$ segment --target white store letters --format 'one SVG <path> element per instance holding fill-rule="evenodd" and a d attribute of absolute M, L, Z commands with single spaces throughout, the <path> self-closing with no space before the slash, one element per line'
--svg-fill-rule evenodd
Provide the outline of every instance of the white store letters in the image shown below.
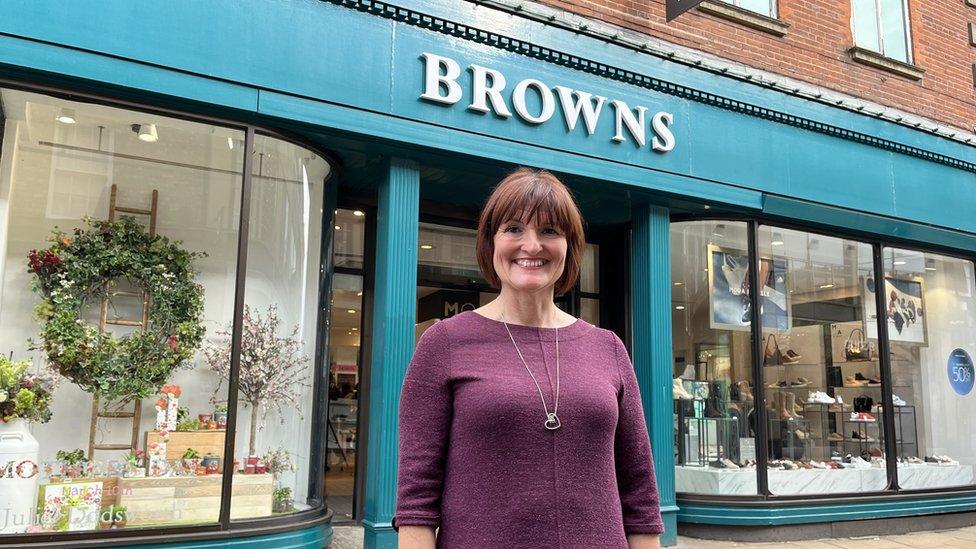
<path fill-rule="evenodd" d="M 608 98 L 558 85 L 551 88 L 539 80 L 530 78 L 519 81 L 511 90 L 511 103 L 516 115 L 526 123 L 536 125 L 549 121 L 555 114 L 557 99 L 567 127 L 572 132 L 582 116 L 587 135 L 593 135 Z M 445 105 L 454 105 L 462 100 L 464 93 L 458 80 L 461 75 L 461 66 L 451 58 L 424 52 L 421 56 L 425 64 L 424 92 L 420 95 L 420 99 Z M 502 118 L 512 118 L 512 113 L 503 95 L 507 85 L 504 75 L 497 70 L 473 64 L 468 67 L 472 80 L 472 97 L 467 109 L 479 113 L 492 113 Z M 614 112 L 615 132 L 610 140 L 621 144 L 630 138 L 641 147 L 646 146 L 646 115 L 648 108 L 641 106 L 631 107 L 625 102 L 615 99 L 608 102 Z M 675 148 L 675 137 L 670 127 L 675 120 L 671 113 L 660 111 L 651 116 L 651 149 L 664 153 Z M 531 109 L 525 98 L 532 93 L 539 99 L 537 106 Z"/>

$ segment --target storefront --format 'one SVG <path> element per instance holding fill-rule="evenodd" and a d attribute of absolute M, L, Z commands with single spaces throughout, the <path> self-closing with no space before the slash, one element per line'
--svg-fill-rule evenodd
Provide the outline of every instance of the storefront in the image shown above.
<path fill-rule="evenodd" d="M 473 234 L 478 209 L 494 183 L 518 164 L 553 170 L 571 186 L 588 223 L 582 281 L 558 304 L 594 324 L 615 330 L 628 342 L 642 389 L 668 533 L 673 541 L 677 523 L 768 527 L 976 511 L 971 415 L 976 325 L 976 224 L 971 221 L 976 153 L 964 139 L 735 73 L 709 71 L 680 56 L 653 55 L 634 38 L 567 29 L 466 2 L 287 1 L 163 4 L 15 2 L 0 17 L 0 338 L 7 371 L 0 409 L 9 419 L 0 449 L 5 467 L 0 542 L 33 547 L 138 546 L 207 547 L 234 537 L 243 547 L 322 547 L 331 537 L 331 524 L 362 523 L 368 547 L 394 547 L 397 406 L 400 385 L 416 339 L 429 324 L 490 300 L 493 292 L 477 271 Z M 16 370 L 18 360 L 52 364 L 63 376 L 59 383 Z"/>

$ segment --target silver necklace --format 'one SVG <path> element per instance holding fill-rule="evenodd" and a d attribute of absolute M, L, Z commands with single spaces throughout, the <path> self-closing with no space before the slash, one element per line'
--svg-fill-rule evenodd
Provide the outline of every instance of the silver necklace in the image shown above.
<path fill-rule="evenodd" d="M 556 379 L 555 401 L 553 411 L 549 412 L 542 389 L 536 378 L 532 372 L 519 349 L 517 344 L 508 325 L 504 319 L 504 315 L 502 312 L 501 320 L 506 329 L 516 351 L 529 375 L 530 375 L 538 390 L 546 416 L 544 425 L 547 430 L 555 430 L 560 428 L 561 424 L 557 415 L 560 389 L 559 358 L 559 351 L 558 328 L 555 328 L 555 345 Z M 544 348 L 542 344 L 542 340 L 541 329 L 539 329 L 540 345 L 544 354 Z"/>

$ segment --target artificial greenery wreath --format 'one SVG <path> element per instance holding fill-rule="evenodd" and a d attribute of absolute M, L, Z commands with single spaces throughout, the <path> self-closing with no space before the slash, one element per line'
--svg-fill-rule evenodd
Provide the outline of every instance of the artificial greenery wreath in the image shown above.
<path fill-rule="evenodd" d="M 203 287 L 196 282 L 192 262 L 206 254 L 187 251 L 165 237 L 150 234 L 131 217 L 123 217 L 114 222 L 85 218 L 87 228 L 76 228 L 71 235 L 55 229 L 50 239 L 52 246 L 42 251 L 30 250 L 29 271 L 35 275 L 34 290 L 43 297 L 34 312 L 42 324 L 39 343 L 34 347 L 45 352 L 50 363 L 59 373 L 84 389 L 110 400 L 145 398 L 157 393 L 173 372 L 189 360 L 201 343 L 205 330 L 201 324 L 203 309 Z M 82 320 L 84 307 L 96 304 L 117 279 L 124 279 L 149 293 L 148 327 L 118 338 Z"/>

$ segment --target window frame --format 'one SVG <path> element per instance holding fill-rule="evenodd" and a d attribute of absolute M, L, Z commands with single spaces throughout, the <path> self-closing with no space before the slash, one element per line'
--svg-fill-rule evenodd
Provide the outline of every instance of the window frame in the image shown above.
<path fill-rule="evenodd" d="M 779 19 L 778 14 L 778 0 L 767 0 L 770 7 L 769 13 L 759 12 L 741 5 L 743 0 L 719 0 L 720 2 L 728 4 L 745 11 L 758 14 L 773 19 Z"/>
<path fill-rule="evenodd" d="M 903 489 L 898 485 L 897 462 L 886 459 L 887 485 L 884 491 L 798 495 L 777 495 L 769 492 L 766 466 L 769 458 L 766 452 L 757 452 L 757 495 L 729 495 L 680 492 L 676 494 L 678 502 L 727 504 L 742 503 L 763 507 L 777 507 L 785 504 L 813 505 L 829 503 L 870 501 L 911 498 L 945 494 L 976 494 L 976 479 L 973 484 L 922 489 Z M 895 248 L 923 253 L 930 253 L 967 261 L 973 266 L 973 283 L 976 288 L 976 255 L 953 248 L 894 238 L 884 238 L 880 235 L 848 232 L 832 227 L 809 225 L 771 217 L 741 214 L 705 215 L 690 213 L 675 213 L 670 216 L 670 223 L 709 221 L 747 222 L 748 228 L 751 284 L 758 284 L 759 227 L 763 226 L 801 231 L 860 242 L 872 246 L 875 272 L 884 272 L 883 253 L 885 248 Z M 886 455 L 894 455 L 894 431 L 892 401 L 890 341 L 887 332 L 887 323 L 879 322 L 878 353 L 882 379 L 883 412 L 885 432 L 884 448 Z M 758 317 L 759 295 L 753 291 L 752 353 L 753 385 L 759 388 L 764 387 L 764 371 L 762 367 L 762 348 L 761 329 Z M 765 448 L 768 443 L 765 406 L 757 409 L 756 448 Z M 876 286 L 876 307 L 878 311 L 884 310 L 882 285 L 884 277 L 875 276 Z"/>
<path fill-rule="evenodd" d="M 878 35 L 879 50 L 877 51 L 858 42 L 856 31 L 857 10 L 855 0 L 851 0 L 851 29 L 854 46 L 866 50 L 876 53 L 881 56 L 891 60 L 911 65 L 914 64 L 914 56 L 911 27 L 911 16 L 909 0 L 900 0 L 904 17 L 904 27 L 903 32 L 906 42 L 906 60 L 902 61 L 888 54 L 885 49 L 883 17 L 882 10 L 882 0 L 874 0 L 877 17 L 874 23 L 874 27 Z"/>
<path fill-rule="evenodd" d="M 334 512 L 326 506 L 324 476 L 325 460 L 318 463 L 312 460 L 325 456 L 323 426 L 327 421 L 327 402 L 323 405 L 323 396 L 327 400 L 327 384 L 324 392 L 318 383 L 321 377 L 328 374 L 322 359 L 328 346 L 328 330 L 320 330 L 320 336 L 316 341 L 311 373 L 314 385 L 308 485 L 311 508 L 284 515 L 231 520 L 233 460 L 223 459 L 220 511 L 216 522 L 179 526 L 145 527 L 125 529 L 10 534 L 0 536 L 0 544 L 28 547 L 43 544 L 71 542 L 72 546 L 82 549 L 120 543 L 133 544 L 157 543 L 161 538 L 188 541 L 226 539 L 229 532 L 239 537 L 264 535 L 330 523 Z M 323 183 L 334 187 L 342 178 L 343 165 L 338 156 L 301 136 L 285 130 L 212 115 L 200 107 L 195 110 L 174 108 L 130 99 L 107 90 L 85 91 L 24 79 L 0 77 L 0 88 L 32 93 L 65 100 L 87 103 L 233 129 L 244 133 L 244 150 L 253 152 L 256 134 L 298 145 L 321 156 L 330 166 L 330 171 Z M 239 399 L 238 383 L 247 260 L 252 182 L 252 155 L 245 153 L 241 168 L 240 186 L 241 194 L 234 290 L 232 327 L 231 374 L 228 383 L 228 417 L 227 432 L 235 432 Z M 326 266 L 319 280 L 319 314 L 329 315 L 333 264 L 331 249 L 334 214 L 331 207 L 321 220 L 323 224 L 319 263 Z M 223 456 L 234 455 L 237 436 L 226 436 Z M 0 150 L 2 150 L 5 121 L 0 105 Z M 335 205 L 335 193 L 327 193 L 323 201 Z"/>

